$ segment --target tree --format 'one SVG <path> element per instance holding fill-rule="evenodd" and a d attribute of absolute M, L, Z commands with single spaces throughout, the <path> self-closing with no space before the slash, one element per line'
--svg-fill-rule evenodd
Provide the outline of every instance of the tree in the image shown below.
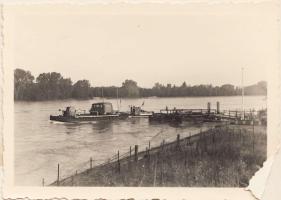
<path fill-rule="evenodd" d="M 73 86 L 73 89 L 72 94 L 73 98 L 81 99 L 85 99 L 92 98 L 91 86 L 88 80 L 81 80 L 77 81 Z"/>
<path fill-rule="evenodd" d="M 259 81 L 261 82 L 256 83 L 258 84 L 252 85 L 245 87 L 245 95 L 266 95 L 267 93 L 267 83 L 264 81 Z"/>
<path fill-rule="evenodd" d="M 122 90 L 122 95 L 125 95 L 127 97 L 131 97 L 129 98 L 135 97 L 139 97 L 140 91 L 138 85 L 137 87 L 137 82 L 136 82 L 132 80 L 124 80 L 126 81 L 122 83 L 121 92 Z"/>
<path fill-rule="evenodd" d="M 220 87 L 223 96 L 235 95 L 236 94 L 235 89 L 236 88 L 232 85 L 230 84 L 225 84 L 221 86 L 221 89 Z"/>
<path fill-rule="evenodd" d="M 37 86 L 39 90 L 38 89 L 38 93 L 37 97 L 40 99 L 45 100 L 57 99 L 61 99 L 62 91 L 60 85 L 63 81 L 63 78 L 60 73 L 54 72 L 50 72 L 52 73 L 43 73 L 39 75 L 36 79 Z"/>
<path fill-rule="evenodd" d="M 21 69 L 15 69 L 14 72 L 14 99 L 17 100 L 28 100 L 32 98 L 31 95 L 32 92 L 31 91 L 33 87 L 34 76 L 32 75 L 30 71 L 26 71 Z"/>
<path fill-rule="evenodd" d="M 37 77 L 34 83 L 34 76 L 28 71 L 21 69 L 14 69 L 14 100 L 51 100 L 72 98 L 81 99 L 86 99 L 94 97 L 92 96 L 101 97 L 111 97 L 115 98 L 117 95 L 117 87 L 113 86 L 107 87 L 91 87 L 91 86 L 88 80 L 79 80 L 73 86 L 70 78 L 64 78 L 61 74 L 56 72 L 42 73 Z M 133 98 L 138 97 L 152 97 L 150 96 L 167 97 L 192 96 L 220 96 L 241 95 L 242 91 L 242 87 L 236 87 L 230 84 L 226 84 L 221 86 L 203 85 L 204 84 L 191 86 L 184 82 L 179 86 L 169 83 L 165 85 L 157 82 L 152 88 L 140 88 L 134 80 L 127 79 L 122 83 L 122 87 L 118 88 L 118 97 L 125 97 Z M 245 95 L 266 95 L 267 91 L 267 84 L 265 81 L 261 81 L 256 84 L 244 87 Z"/>
<path fill-rule="evenodd" d="M 60 93 L 59 97 L 60 99 L 64 99 L 71 98 L 72 96 L 72 82 L 70 78 L 65 78 L 67 79 L 61 79 L 59 83 L 59 87 Z"/>

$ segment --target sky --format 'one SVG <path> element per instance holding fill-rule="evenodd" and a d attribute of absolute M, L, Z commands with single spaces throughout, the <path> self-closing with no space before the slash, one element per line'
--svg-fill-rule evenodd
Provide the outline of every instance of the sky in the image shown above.
<path fill-rule="evenodd" d="M 31 71 L 34 76 L 44 72 L 59 72 L 65 77 L 70 77 L 74 82 L 81 79 L 88 79 L 92 86 L 108 86 L 113 85 L 120 86 L 125 79 L 133 79 L 142 87 L 151 87 L 157 82 L 165 84 L 169 83 L 180 85 L 185 81 L 187 85 L 204 84 L 220 85 L 228 83 L 241 86 L 241 68 L 244 67 L 244 73 L 245 85 L 253 84 L 266 79 L 266 69 L 272 62 L 272 52 L 276 51 L 277 45 L 270 38 L 275 37 L 274 29 L 276 25 L 271 5 L 265 4 L 255 6 L 246 4 L 238 6 L 221 6 L 217 5 L 209 6 L 204 5 L 174 6 L 167 7 L 150 5 L 144 6 L 86 6 L 31 6 L 27 9 L 18 8 L 13 10 L 15 17 L 13 41 L 14 51 L 13 57 L 15 68 L 20 68 Z"/>

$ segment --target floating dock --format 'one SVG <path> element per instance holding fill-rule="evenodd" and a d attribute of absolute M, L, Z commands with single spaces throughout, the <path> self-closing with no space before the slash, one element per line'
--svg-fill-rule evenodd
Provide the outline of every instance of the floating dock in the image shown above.
<path fill-rule="evenodd" d="M 243 125 L 243 124 L 247 125 L 252 124 L 262 124 L 266 125 L 267 121 L 266 114 L 266 110 L 254 111 L 255 110 L 244 111 L 232 110 L 228 110 L 220 111 L 220 102 L 217 102 L 217 109 L 211 109 L 211 104 L 212 103 L 208 102 L 207 109 L 179 109 L 175 108 L 171 109 L 168 108 L 160 110 L 160 112 L 152 114 L 149 118 L 150 121 L 165 122 L 175 122 L 180 123 L 183 121 L 190 121 L 213 122 L 228 122 L 232 124 L 239 124 Z"/>

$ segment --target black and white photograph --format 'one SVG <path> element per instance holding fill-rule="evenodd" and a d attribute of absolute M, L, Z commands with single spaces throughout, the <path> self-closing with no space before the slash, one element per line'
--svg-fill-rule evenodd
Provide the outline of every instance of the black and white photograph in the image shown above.
<path fill-rule="evenodd" d="M 274 6 L 266 3 L 229 5 L 225 4 L 210 5 L 206 4 L 167 5 L 161 4 L 126 4 L 57 5 L 13 5 L 3 10 L 10 22 L 6 27 L 8 49 L 9 73 L 12 77 L 11 90 L 12 99 L 10 112 L 13 126 L 11 137 L 11 142 L 13 185 L 17 187 L 37 187 L 44 189 L 66 187 L 95 187 L 206 188 L 248 188 L 251 179 L 263 166 L 268 154 L 268 73 L 268 68 L 276 66 L 276 52 L 278 33 L 274 31 L 276 26 Z"/>

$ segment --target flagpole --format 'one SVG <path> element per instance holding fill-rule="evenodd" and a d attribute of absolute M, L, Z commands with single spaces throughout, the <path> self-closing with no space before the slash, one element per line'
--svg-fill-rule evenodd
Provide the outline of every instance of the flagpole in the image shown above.
<path fill-rule="evenodd" d="M 104 102 L 103 90 L 103 86 L 102 89 L 102 101 Z"/>
<path fill-rule="evenodd" d="M 244 116 L 245 118 L 244 113 L 244 68 L 243 66 L 241 72 L 242 70 L 241 86 L 242 84 L 242 120 L 244 120 Z"/>
<path fill-rule="evenodd" d="M 119 112 L 119 103 L 118 90 L 118 86 L 117 89 L 117 108 Z"/>

